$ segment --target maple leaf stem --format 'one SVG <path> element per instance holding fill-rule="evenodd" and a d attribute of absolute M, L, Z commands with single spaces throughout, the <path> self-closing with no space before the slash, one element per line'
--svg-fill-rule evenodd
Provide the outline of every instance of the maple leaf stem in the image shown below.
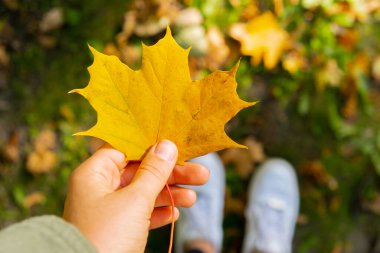
<path fill-rule="evenodd" d="M 174 226 L 175 221 L 174 214 L 174 200 L 170 189 L 168 184 L 165 185 L 165 186 L 169 194 L 171 202 L 171 216 L 172 218 L 171 225 L 170 240 L 168 253 L 171 253 L 172 251 L 173 242 L 174 236 Z"/>

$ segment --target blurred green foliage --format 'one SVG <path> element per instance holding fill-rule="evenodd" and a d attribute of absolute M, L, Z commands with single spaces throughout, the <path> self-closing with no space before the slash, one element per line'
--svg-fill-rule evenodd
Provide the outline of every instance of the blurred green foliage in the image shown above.
<path fill-rule="evenodd" d="M 265 156 L 279 156 L 290 160 L 296 167 L 299 177 L 302 198 L 301 213 L 295 239 L 295 252 L 378 252 L 380 245 L 380 191 L 379 186 L 380 160 L 380 7 L 378 1 L 353 0 L 341 1 L 304 0 L 274 1 L 223 0 L 150 1 L 92 0 L 91 4 L 76 0 L 34 1 L 6 0 L 0 6 L 0 129 L 0 222 L 0 227 L 33 215 L 48 213 L 61 215 L 68 174 L 100 144 L 96 141 L 72 136 L 73 133 L 92 125 L 96 115 L 84 100 L 74 95 L 66 95 L 69 90 L 85 85 L 89 77 L 85 68 L 92 63 L 87 43 L 106 53 L 115 54 L 132 67 L 138 68 L 141 55 L 141 41 L 147 44 L 155 43 L 163 35 L 166 25 L 170 23 L 176 39 L 182 46 L 192 46 L 189 64 L 193 78 L 201 78 L 216 69 L 229 69 L 240 59 L 238 76 L 239 94 L 244 99 L 261 101 L 254 109 L 243 110 L 227 127 L 233 139 L 255 138 L 264 148 Z M 234 36 L 236 24 L 243 28 L 245 39 L 257 31 L 249 31 L 247 24 L 269 11 L 279 26 L 261 25 L 264 30 L 285 31 L 288 37 L 272 69 L 257 60 L 257 53 L 243 53 L 244 38 Z M 244 212 L 236 203 L 244 204 L 249 176 L 243 176 L 236 160 L 227 166 L 227 190 L 230 194 L 226 203 L 225 224 L 225 252 L 236 252 L 240 247 L 244 233 Z M 148 251 L 166 251 L 167 230 L 152 233 Z M 250 160 L 253 169 L 262 160 Z M 267 41 L 268 46 L 273 48 L 272 41 Z M 233 207 L 231 199 L 237 200 Z"/>

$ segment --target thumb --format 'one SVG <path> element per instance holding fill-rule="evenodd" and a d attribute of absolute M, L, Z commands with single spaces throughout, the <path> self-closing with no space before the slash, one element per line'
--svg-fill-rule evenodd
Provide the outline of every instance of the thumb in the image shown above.
<path fill-rule="evenodd" d="M 131 183 L 131 186 L 135 187 L 139 192 L 144 194 L 147 199 L 154 201 L 165 185 L 176 163 L 178 152 L 176 145 L 172 142 L 168 140 L 163 140 L 151 148 L 142 161 Z"/>

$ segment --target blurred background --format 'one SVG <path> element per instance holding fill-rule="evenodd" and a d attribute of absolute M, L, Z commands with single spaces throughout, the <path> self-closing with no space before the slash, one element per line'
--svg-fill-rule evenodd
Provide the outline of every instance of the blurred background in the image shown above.
<path fill-rule="evenodd" d="M 85 86 L 90 78 L 86 69 L 92 62 L 87 43 L 107 54 L 116 55 L 133 68 L 138 69 L 141 61 L 141 42 L 150 45 L 162 38 L 169 24 L 178 43 L 184 47 L 192 46 L 189 63 L 193 79 L 200 79 L 217 69 L 227 70 L 241 60 L 237 78 L 239 94 L 244 100 L 261 102 L 252 108 L 244 110 L 227 125 L 226 129 L 232 138 L 248 146 L 248 150 L 231 149 L 219 152 L 226 166 L 227 186 L 224 227 L 224 252 L 239 252 L 244 234 L 244 213 L 247 185 L 257 166 L 267 157 L 282 157 L 288 159 L 297 169 L 301 192 L 301 211 L 298 219 L 294 252 L 380 252 L 380 0 L 351 0 L 345 1 L 323 0 L 150 0 L 95 0 L 89 1 L 67 0 L 1 0 L 0 8 L 0 228 L 30 216 L 49 213 L 61 215 L 68 174 L 102 143 L 97 139 L 71 136 L 76 132 L 87 128 L 96 122 L 96 114 L 81 96 L 67 94 L 71 89 Z M 149 252 L 166 252 L 169 240 L 168 227 L 151 234 L 148 248 Z"/>

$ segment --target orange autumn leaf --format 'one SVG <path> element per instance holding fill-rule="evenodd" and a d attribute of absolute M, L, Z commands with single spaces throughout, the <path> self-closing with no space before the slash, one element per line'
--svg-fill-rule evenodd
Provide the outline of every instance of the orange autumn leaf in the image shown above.
<path fill-rule="evenodd" d="M 241 54 L 252 56 L 252 63 L 256 65 L 263 61 L 266 68 L 271 69 L 276 66 L 283 52 L 288 46 L 289 34 L 280 27 L 274 15 L 270 12 L 267 12 L 259 16 L 255 17 L 247 23 L 238 23 L 232 26 L 230 33 L 233 38 L 241 42 Z"/>
<path fill-rule="evenodd" d="M 190 77 L 188 62 L 189 49 L 185 50 L 176 43 L 168 27 L 166 36 L 153 46 L 143 46 L 142 61 L 141 69 L 134 71 L 120 61 L 117 57 L 105 55 L 90 47 L 94 57 L 94 63 L 89 67 L 90 81 L 86 88 L 73 90 L 85 97 L 97 112 L 97 124 L 88 130 L 77 134 L 97 137 L 109 143 L 114 147 L 126 154 L 128 160 L 141 160 L 146 151 L 157 142 L 163 139 L 168 139 L 176 143 L 179 151 L 178 163 L 182 163 L 191 158 L 222 149 L 232 147 L 240 148 L 244 146 L 238 144 L 229 138 L 224 131 L 224 125 L 240 110 L 254 104 L 240 100 L 236 92 L 237 84 L 235 80 L 237 65 L 229 71 L 216 71 L 202 80 L 193 81 Z"/>

